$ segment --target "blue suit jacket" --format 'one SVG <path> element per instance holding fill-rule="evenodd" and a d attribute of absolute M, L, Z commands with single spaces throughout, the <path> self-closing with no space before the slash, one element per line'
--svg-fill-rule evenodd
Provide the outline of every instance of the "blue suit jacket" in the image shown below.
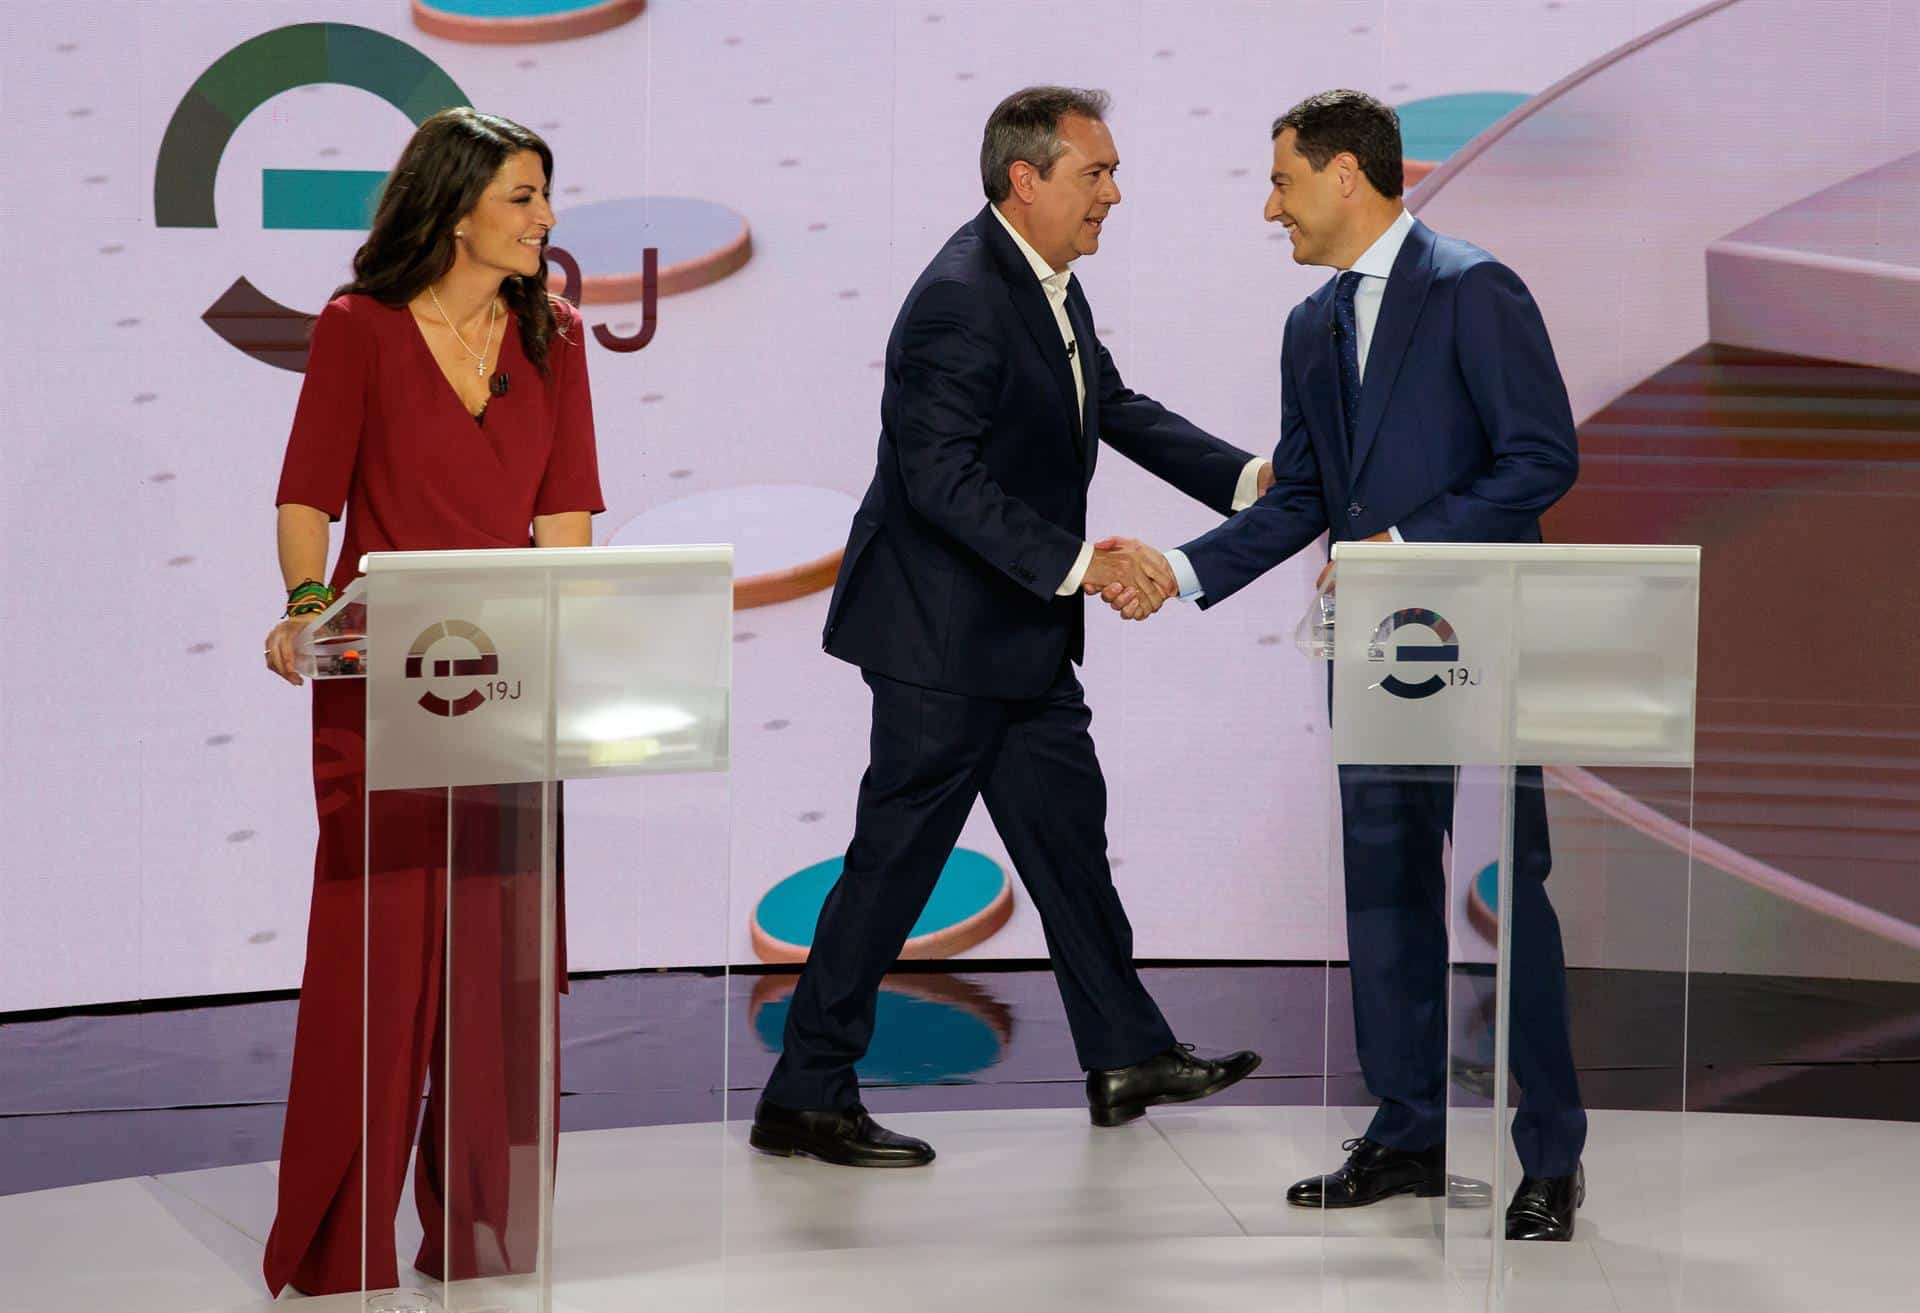
<path fill-rule="evenodd" d="M 1289 313 L 1282 344 L 1282 422 L 1271 489 L 1258 502 L 1183 548 L 1204 593 L 1202 607 L 1222 601 L 1329 530 L 1331 541 L 1367 538 L 1393 527 L 1409 542 L 1539 542 L 1539 516 L 1573 485 L 1578 465 L 1572 412 L 1542 317 L 1521 279 L 1486 252 L 1414 222 L 1396 258 L 1369 347 L 1351 453 L 1344 424 L 1333 313 L 1333 279 Z"/>
<path fill-rule="evenodd" d="M 854 518 L 827 617 L 823 643 L 830 654 L 896 680 L 971 696 L 1035 698 L 1055 683 L 1065 660 L 1081 658 L 1083 598 L 1055 596 L 1087 539 L 1087 493 L 1101 441 L 1225 515 L 1249 454 L 1215 438 L 1125 385 L 1097 333 L 1080 281 L 1070 283 L 1067 308 L 1086 389 L 1086 410 L 1079 414 L 1069 360 L 1053 313 L 1033 271 L 998 220 L 985 208 L 949 239 L 907 294 L 887 345 L 876 473 Z"/>

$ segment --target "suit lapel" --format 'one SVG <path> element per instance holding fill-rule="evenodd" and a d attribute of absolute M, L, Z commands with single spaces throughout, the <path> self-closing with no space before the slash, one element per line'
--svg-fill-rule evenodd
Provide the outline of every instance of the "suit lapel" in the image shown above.
<path fill-rule="evenodd" d="M 1349 456 L 1336 350 L 1332 296 L 1329 291 L 1312 310 L 1307 320 L 1303 341 L 1298 342 L 1303 360 L 1299 372 L 1302 411 L 1311 416 L 1308 430 L 1325 435 L 1324 449 L 1331 454 L 1339 475 L 1338 486 L 1346 488 Z"/>
<path fill-rule="evenodd" d="M 1433 280 L 1431 231 L 1416 221 L 1409 231 L 1395 260 L 1371 339 L 1360 395 L 1351 472 L 1355 479 L 1361 471 L 1380 428 L 1386 404 Z"/>
<path fill-rule="evenodd" d="M 1080 366 L 1085 397 L 1074 433 L 1090 471 L 1094 454 L 1097 450 L 1099 429 L 1097 400 L 1099 375 L 1098 352 L 1089 316 L 1079 305 L 1080 293 L 1077 278 L 1069 287 L 1066 310 L 1075 343 L 1076 355 Z M 1067 397 L 1075 397 L 1070 361 L 1066 381 Z"/>
<path fill-rule="evenodd" d="M 1074 417 L 1076 396 L 1070 369 L 1058 326 L 1039 281 L 1024 257 L 989 207 L 976 218 L 976 223 L 989 249 L 993 251 L 999 264 L 1009 298 L 1018 316 L 1050 368 L 1065 414 L 1069 417 L 1076 446 L 1081 444 L 1081 424 Z"/>

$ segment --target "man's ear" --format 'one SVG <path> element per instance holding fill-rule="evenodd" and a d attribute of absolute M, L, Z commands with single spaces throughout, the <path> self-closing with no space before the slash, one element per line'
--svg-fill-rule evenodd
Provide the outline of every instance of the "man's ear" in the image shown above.
<path fill-rule="evenodd" d="M 1016 161 L 1010 165 L 1009 174 L 1012 192 L 1024 203 L 1031 203 L 1039 176 L 1038 171 L 1031 163 L 1024 161 Z"/>
<path fill-rule="evenodd" d="M 1357 189 L 1361 175 L 1361 169 L 1356 156 L 1349 152 L 1342 152 L 1334 158 L 1333 165 L 1338 171 L 1337 177 L 1342 197 L 1351 197 Z"/>

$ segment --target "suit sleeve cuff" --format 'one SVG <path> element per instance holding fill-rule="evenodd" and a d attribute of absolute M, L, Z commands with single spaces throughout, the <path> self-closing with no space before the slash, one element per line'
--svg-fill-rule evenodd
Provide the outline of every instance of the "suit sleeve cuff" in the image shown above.
<path fill-rule="evenodd" d="M 1181 601 L 1195 601 L 1203 594 L 1197 575 L 1185 553 L 1179 549 L 1172 549 L 1165 553 L 1167 561 L 1175 576 L 1179 591 L 1178 595 Z"/>
<path fill-rule="evenodd" d="M 1079 592 L 1092 559 L 1093 549 L 1091 542 L 1084 542 L 1074 565 L 1063 582 L 1056 591 L 1057 596 L 1068 596 Z"/>
<path fill-rule="evenodd" d="M 1387 530 L 1390 540 L 1395 543 L 1403 543 L 1407 541 L 1402 535 L 1396 525 Z"/>
<path fill-rule="evenodd" d="M 1240 473 L 1231 507 L 1231 511 L 1236 513 L 1252 505 L 1258 498 L 1258 479 L 1260 470 L 1266 462 L 1263 458 L 1256 456 L 1250 460 Z"/>

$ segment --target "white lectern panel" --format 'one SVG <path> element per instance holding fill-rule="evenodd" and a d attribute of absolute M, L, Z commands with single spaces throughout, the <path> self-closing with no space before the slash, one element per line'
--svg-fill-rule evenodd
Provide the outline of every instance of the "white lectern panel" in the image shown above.
<path fill-rule="evenodd" d="M 646 915 L 648 873 L 671 859 L 713 883 L 726 907 L 732 603 L 730 547 L 511 550 L 369 555 L 359 579 L 313 629 L 304 667 L 317 678 L 366 680 L 366 764 L 361 885 L 323 892 L 353 898 L 362 916 L 362 1026 L 359 1059 L 363 1146 L 342 1195 L 359 1203 L 364 1313 L 549 1313 L 554 1305 L 553 1227 L 560 1117 L 559 1001 L 566 984 L 564 818 L 569 806 L 623 832 L 620 870 L 574 870 L 572 879 L 635 881 L 632 915 Z M 649 1119 L 650 1073 L 609 1071 L 602 1063 L 579 1113 L 596 1125 Z M 664 788 L 678 801 L 680 833 L 668 851 L 641 820 Z M 680 1054 L 681 1062 L 712 1067 L 716 1114 L 724 1121 L 724 1034 L 711 1052 Z M 418 1213 L 421 1238 L 411 1254 L 396 1251 L 395 1208 Z M 718 1236 L 717 1218 L 689 1205 L 688 1230 Z M 655 1243 L 642 1236 L 625 1247 L 635 1264 L 656 1261 Z M 708 990 L 716 1015 L 724 1015 L 725 973 Z M 715 961 L 724 959 L 725 927 L 714 927 Z M 400 1198 L 411 1158 L 414 1201 Z"/>
<path fill-rule="evenodd" d="M 1376 543 L 1337 543 L 1334 709 L 1334 760 L 1358 764 L 1691 765 L 1698 589 L 1698 548 Z"/>
<path fill-rule="evenodd" d="M 381 789 L 509 783 L 643 773 L 726 769 L 731 659 L 731 553 L 729 548 L 638 547 L 378 554 L 366 558 L 367 586 L 380 596 L 367 621 L 369 788 Z"/>
<path fill-rule="evenodd" d="M 1685 1103 L 1686 934 L 1692 853 L 1665 825 L 1636 828 L 1560 785 L 1565 770 L 1601 789 L 1610 770 L 1690 835 L 1699 568 L 1698 548 L 1346 543 L 1334 547 L 1333 744 L 1341 778 L 1342 868 L 1331 873 L 1330 900 L 1344 896 L 1366 1105 L 1352 1121 L 1399 1150 L 1444 1149 L 1445 1177 L 1417 1189 L 1435 1201 L 1440 1242 L 1433 1270 L 1433 1306 L 1556 1309 L 1558 1291 L 1530 1286 L 1515 1249 L 1542 1228 L 1507 1211 L 1530 1172 L 1577 1199 L 1589 1095 L 1626 1097 L 1630 1106 L 1675 1114 L 1659 1126 L 1678 1140 Z M 1630 1082 L 1597 1072 L 1574 1021 L 1579 981 L 1565 969 L 1562 928 L 1549 895 L 1568 878 L 1600 879 L 1634 901 L 1639 995 L 1660 999 L 1671 1029 L 1635 1036 Z M 1302 628 L 1310 653 L 1324 650 L 1324 609 L 1318 606 Z M 1610 927 L 1573 926 L 1583 943 L 1608 940 Z"/>

